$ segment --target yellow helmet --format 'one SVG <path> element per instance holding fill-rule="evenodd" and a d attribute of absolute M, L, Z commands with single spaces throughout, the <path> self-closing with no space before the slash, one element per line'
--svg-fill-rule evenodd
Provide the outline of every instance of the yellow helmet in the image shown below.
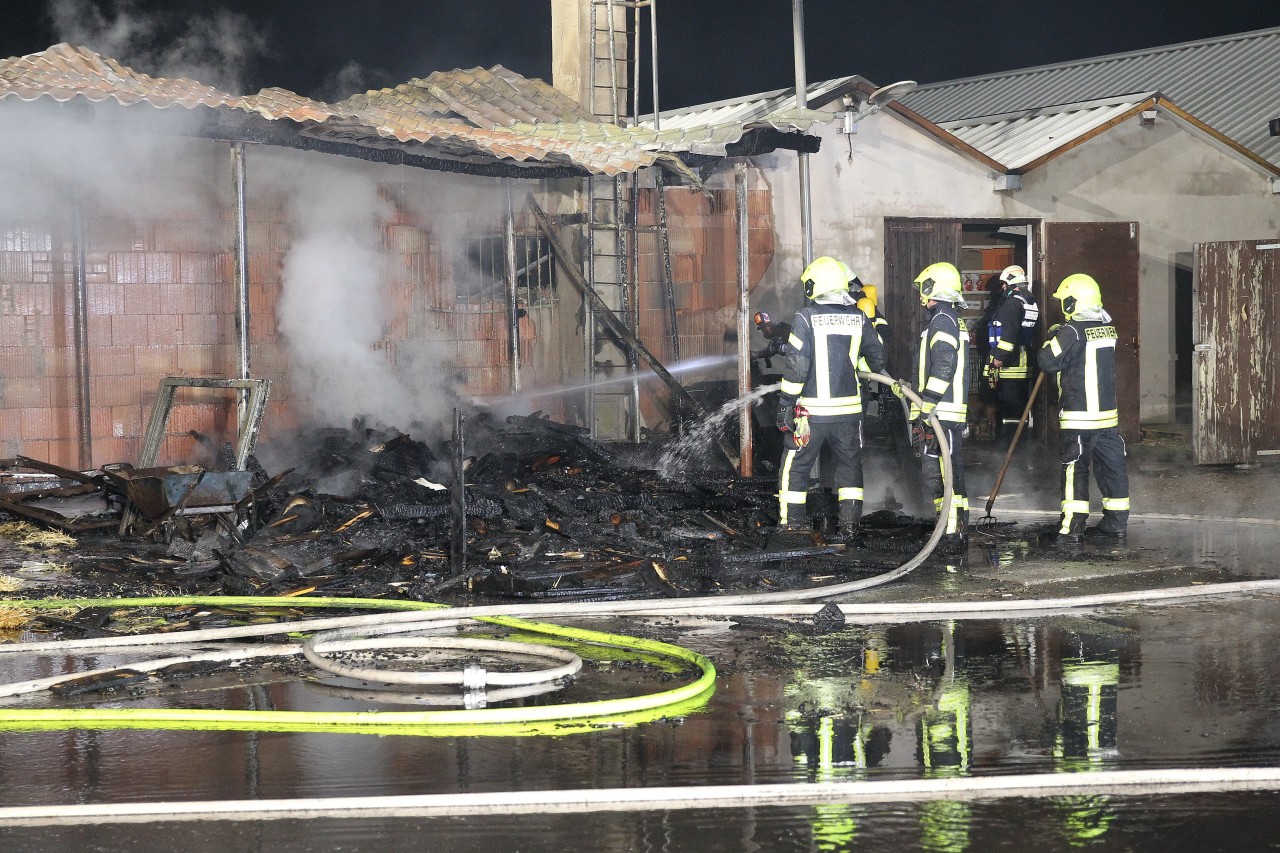
<path fill-rule="evenodd" d="M 862 286 L 862 290 L 864 297 L 870 301 L 873 308 L 878 307 L 878 288 L 874 285 L 867 284 Z"/>
<path fill-rule="evenodd" d="M 940 262 L 927 267 L 915 278 L 915 284 L 919 288 L 921 303 L 926 305 L 930 300 L 954 303 L 963 301 L 961 277 L 957 268 L 952 263 Z"/>
<path fill-rule="evenodd" d="M 1019 284 L 1027 284 L 1029 280 L 1025 271 L 1020 265 L 1011 265 L 1004 268 L 999 277 L 1002 284 L 1008 287 L 1013 287 Z"/>
<path fill-rule="evenodd" d="M 856 306 L 869 318 L 873 318 L 876 311 L 875 301 L 865 296 L 857 300 Z"/>
<path fill-rule="evenodd" d="M 1069 320 L 1078 312 L 1101 309 L 1102 303 L 1100 289 L 1095 279 L 1086 274 L 1072 274 L 1063 279 L 1053 294 L 1054 298 L 1061 299 L 1063 313 Z"/>
<path fill-rule="evenodd" d="M 828 256 L 823 256 L 812 261 L 799 278 L 804 285 L 804 291 L 807 298 L 814 299 L 829 293 L 849 290 L 849 279 L 846 273 L 849 269 L 843 262 Z"/>

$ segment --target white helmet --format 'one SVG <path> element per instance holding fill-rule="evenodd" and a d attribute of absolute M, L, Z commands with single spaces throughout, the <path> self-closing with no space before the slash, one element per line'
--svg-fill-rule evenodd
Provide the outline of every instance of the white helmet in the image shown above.
<path fill-rule="evenodd" d="M 1008 288 L 1013 288 L 1020 284 L 1028 284 L 1029 282 L 1026 272 L 1020 265 L 1009 265 L 1000 274 L 999 278 L 1003 285 Z"/>

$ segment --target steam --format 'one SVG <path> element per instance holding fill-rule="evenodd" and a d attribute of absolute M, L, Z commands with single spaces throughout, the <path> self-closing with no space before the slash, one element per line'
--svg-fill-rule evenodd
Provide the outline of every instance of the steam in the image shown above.
<path fill-rule="evenodd" d="M 366 67 L 357 61 L 349 61 L 338 70 L 327 75 L 312 96 L 320 100 L 332 103 L 341 101 L 354 94 L 364 92 L 376 87 L 374 81 L 387 78 L 388 73 L 380 69 Z"/>
<path fill-rule="evenodd" d="M 282 269 L 283 289 L 278 306 L 278 328 L 290 351 L 293 391 L 310 407 L 313 420 L 325 425 L 342 425 L 360 416 L 376 416 L 393 424 L 410 420 L 416 410 L 413 389 L 394 374 L 385 353 L 377 348 L 389 318 L 387 289 L 379 243 L 379 227 L 391 212 L 372 181 L 343 168 L 313 168 L 303 171 L 300 164 L 291 161 L 290 196 L 286 207 L 293 236 Z"/>
<path fill-rule="evenodd" d="M 60 41 L 86 47 L 138 70 L 160 77 L 186 77 L 236 93 L 242 92 L 246 67 L 266 51 L 266 39 L 247 17 L 224 10 L 216 10 L 207 16 L 193 17 L 180 11 L 142 10 L 131 0 L 113 0 L 104 9 L 89 0 L 51 0 L 47 11 Z"/>
<path fill-rule="evenodd" d="M 177 215 L 180 219 L 212 213 L 226 192 L 225 153 L 211 163 L 208 143 L 182 138 L 183 128 L 193 118 L 187 110 L 156 111 L 139 108 L 130 113 L 128 125 L 114 126 L 110 120 L 87 119 L 81 103 L 60 104 L 45 100 L 29 103 L 8 99 L 0 113 L 0 159 L 21 167 L 10 169 L 0 184 L 0 216 L 28 221 L 60 216 L 74 203 L 136 219 Z"/>

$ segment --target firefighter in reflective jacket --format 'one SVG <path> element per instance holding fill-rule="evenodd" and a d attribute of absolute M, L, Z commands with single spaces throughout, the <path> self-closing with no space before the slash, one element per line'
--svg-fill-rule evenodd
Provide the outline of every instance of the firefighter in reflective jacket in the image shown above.
<path fill-rule="evenodd" d="M 1102 495 L 1103 517 L 1093 531 L 1122 539 L 1126 535 L 1130 504 L 1124 442 L 1119 432 L 1115 372 L 1117 333 L 1109 314 L 1103 308 L 1098 283 L 1088 275 L 1074 274 L 1064 278 L 1053 295 L 1061 301 L 1066 323 L 1052 328 L 1037 357 L 1040 369 L 1056 373 L 1060 402 L 1060 459 L 1063 466 L 1060 539 L 1074 543 L 1082 540 L 1089 511 L 1089 476 L 1091 467 Z"/>
<path fill-rule="evenodd" d="M 789 529 L 807 528 L 806 507 L 810 473 L 824 446 L 829 446 L 833 462 L 832 478 L 837 491 L 838 519 L 842 534 L 852 536 L 860 520 L 863 500 L 862 436 L 862 406 L 857 369 L 861 358 L 874 373 L 884 371 L 884 350 L 867 319 L 851 297 L 843 263 L 830 257 L 819 257 L 808 266 L 801 277 L 808 303 L 794 315 L 786 352 L 786 368 L 781 384 L 776 426 L 785 433 L 783 456 L 780 466 L 779 525 Z"/>
<path fill-rule="evenodd" d="M 924 403 L 923 409 L 912 403 L 911 410 L 913 444 L 923 445 L 923 476 L 934 497 L 935 510 L 940 512 L 943 499 L 942 468 L 938 443 L 926 418 L 931 413 L 935 414 L 946 431 L 952 474 L 953 500 L 944 532 L 955 540 L 966 536 L 969 515 L 962 454 L 962 441 L 967 428 L 968 334 L 966 323 L 957 315 L 957 305 L 963 305 L 961 278 L 957 268 L 949 263 L 936 263 L 925 268 L 915 280 L 921 302 L 928 310 L 928 322 L 921 336 L 917 364 L 917 390 Z"/>
<path fill-rule="evenodd" d="M 1033 347 L 1040 309 L 1030 291 L 1027 275 L 1021 266 L 1014 265 L 1005 268 L 999 276 L 1004 293 L 987 330 L 990 352 L 987 372 L 995 387 L 998 406 L 999 428 L 1004 429 L 1019 422 L 1029 397 L 1030 379 L 1029 353 Z"/>

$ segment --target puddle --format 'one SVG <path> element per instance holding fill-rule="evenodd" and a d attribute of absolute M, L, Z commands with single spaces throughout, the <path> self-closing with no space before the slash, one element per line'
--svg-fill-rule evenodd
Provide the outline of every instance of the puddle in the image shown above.
<path fill-rule="evenodd" d="M 0 733 L 0 796 L 6 804 L 361 796 L 524 790 L 941 778 L 1012 773 L 1085 773 L 1097 770 L 1276 765 L 1280 760 L 1280 676 L 1272 665 L 1271 639 L 1280 601 L 1259 599 L 1159 609 L 1132 609 L 1095 616 L 855 627 L 822 634 L 800 623 L 681 620 L 592 620 L 588 627 L 660 636 L 707 654 L 717 662 L 720 684 L 706 711 L 682 719 L 559 737 L 429 737 L 237 732 L 90 731 Z M 93 846 L 199 850 L 404 849 L 429 832 L 436 850 L 516 849 L 1015 850 L 1034 837 L 1039 850 L 1257 849 L 1280 793 L 1187 797 L 1064 797 L 1030 800 L 675 811 L 471 818 L 126 825 L 85 828 L 0 829 L 6 851 Z M 184 704 L 257 708 L 348 707 L 313 683 L 258 674 L 193 677 L 180 695 Z M 4 680 L 48 674 L 64 661 L 0 659 Z M 104 655 L 79 655 L 75 661 L 103 663 Z"/>

